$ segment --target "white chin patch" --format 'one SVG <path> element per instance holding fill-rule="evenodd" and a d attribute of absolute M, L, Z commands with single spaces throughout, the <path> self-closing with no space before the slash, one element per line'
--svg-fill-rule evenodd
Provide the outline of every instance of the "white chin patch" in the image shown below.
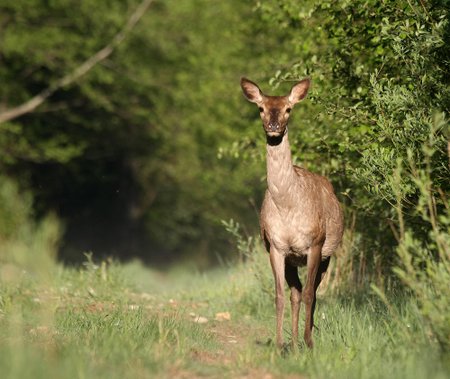
<path fill-rule="evenodd" d="M 267 136 L 272 137 L 277 137 L 281 135 L 281 133 L 279 132 L 267 132 L 267 134 L 266 132 Z"/>

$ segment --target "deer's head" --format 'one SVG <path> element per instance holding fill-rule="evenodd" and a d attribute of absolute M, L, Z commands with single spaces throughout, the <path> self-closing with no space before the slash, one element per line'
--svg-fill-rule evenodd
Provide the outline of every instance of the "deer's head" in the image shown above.
<path fill-rule="evenodd" d="M 295 104 L 297 103 L 305 97 L 308 91 L 310 84 L 310 79 L 304 79 L 293 86 L 288 96 L 268 96 L 263 94 L 257 84 L 245 78 L 241 78 L 241 87 L 247 100 L 254 103 L 258 106 L 260 112 L 260 116 L 263 122 L 263 126 L 267 137 L 280 137 L 284 135 L 287 129 L 290 113 Z"/>

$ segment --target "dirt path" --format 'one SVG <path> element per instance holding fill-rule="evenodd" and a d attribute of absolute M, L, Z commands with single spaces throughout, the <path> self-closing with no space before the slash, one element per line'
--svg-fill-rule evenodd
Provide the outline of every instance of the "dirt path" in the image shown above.
<path fill-rule="evenodd" d="M 263 367 L 258 367 L 257 363 L 252 360 L 256 356 L 267 355 L 267 349 L 273 349 L 270 337 L 270 332 L 251 322 L 250 318 L 242 320 L 238 320 L 232 319 L 232 315 L 227 319 L 222 319 L 216 315 L 215 320 L 209 320 L 202 325 L 206 331 L 212 334 L 220 346 L 215 352 L 194 350 L 191 358 L 202 364 L 218 368 L 223 367 L 228 375 L 221 374 L 217 377 L 226 377 L 244 379 L 276 379 L 280 378 L 295 379 L 305 379 L 305 376 L 295 375 L 276 375 L 268 369 Z"/>

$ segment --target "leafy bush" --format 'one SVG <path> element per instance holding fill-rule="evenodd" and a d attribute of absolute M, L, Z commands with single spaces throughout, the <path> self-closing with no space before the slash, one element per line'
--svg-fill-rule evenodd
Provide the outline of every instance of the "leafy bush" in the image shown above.
<path fill-rule="evenodd" d="M 400 196 L 397 201 L 397 212 L 400 226 L 399 235 L 400 239 L 397 251 L 400 259 L 399 266 L 395 268 L 395 272 L 410 290 L 418 303 L 420 312 L 427 323 L 433 337 L 437 340 L 444 351 L 450 351 L 450 299 L 447 294 L 450 281 L 450 209 L 448 201 L 441 188 L 435 186 L 433 181 L 432 160 L 437 151 L 435 143 L 435 134 L 431 130 L 429 139 L 422 149 L 426 159 L 425 167 L 420 169 L 416 167 L 412 152 L 410 152 L 410 162 L 409 179 L 414 182 L 420 192 L 415 211 L 427 226 L 428 236 L 419 238 L 405 219 L 403 205 Z M 397 181 L 403 171 L 400 165 L 397 172 Z"/>

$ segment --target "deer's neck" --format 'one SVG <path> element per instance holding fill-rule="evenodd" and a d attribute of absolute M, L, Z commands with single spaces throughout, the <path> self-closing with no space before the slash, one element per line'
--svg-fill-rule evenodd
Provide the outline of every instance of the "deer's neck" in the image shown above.
<path fill-rule="evenodd" d="M 281 136 L 281 141 L 275 141 L 268 139 L 266 146 L 267 150 L 267 180 L 268 188 L 273 198 L 284 197 L 290 193 L 290 189 L 295 183 L 295 176 L 296 176 L 293 165 L 287 131 L 282 138 Z"/>

